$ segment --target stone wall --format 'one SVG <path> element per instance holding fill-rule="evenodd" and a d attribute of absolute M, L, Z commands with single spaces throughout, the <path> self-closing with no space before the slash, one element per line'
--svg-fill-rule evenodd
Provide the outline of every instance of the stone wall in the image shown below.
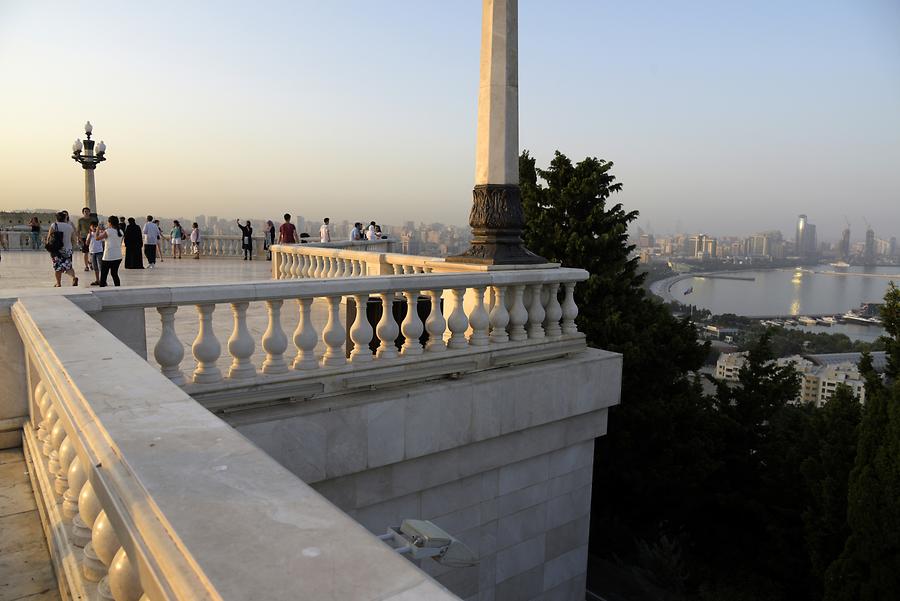
<path fill-rule="evenodd" d="M 227 415 L 231 425 L 377 535 L 406 518 L 430 519 L 468 545 L 480 557 L 478 566 L 452 569 L 427 560 L 421 566 L 463 599 L 584 599 L 594 438 L 605 434 L 608 407 L 619 402 L 621 356 L 591 349 L 567 358 L 482 372 L 457 380 L 440 380 L 392 390 L 379 390 Z"/>

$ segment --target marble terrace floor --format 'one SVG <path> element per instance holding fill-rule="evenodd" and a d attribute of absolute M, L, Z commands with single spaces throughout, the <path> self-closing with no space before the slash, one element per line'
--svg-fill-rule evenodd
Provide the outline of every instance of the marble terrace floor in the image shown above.
<path fill-rule="evenodd" d="M 0 601 L 58 601 L 60 597 L 55 576 L 53 571 L 27 470 L 27 466 L 21 448 L 0 450 Z"/>

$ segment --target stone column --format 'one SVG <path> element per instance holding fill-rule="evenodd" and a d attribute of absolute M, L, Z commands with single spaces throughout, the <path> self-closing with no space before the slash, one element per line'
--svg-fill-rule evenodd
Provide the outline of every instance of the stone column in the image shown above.
<path fill-rule="evenodd" d="M 483 11 L 477 133 L 475 183 L 469 223 L 473 233 L 471 247 L 462 255 L 450 259 L 454 261 L 484 264 L 504 264 L 543 263 L 547 261 L 525 249 L 521 237 L 524 220 L 518 183 L 518 153 L 517 0 L 483 0 Z"/>
<path fill-rule="evenodd" d="M 88 207 L 92 216 L 95 216 L 97 212 L 96 199 L 95 180 L 94 173 L 96 165 L 93 163 L 83 163 L 82 166 L 84 171 L 85 181 L 84 193 L 85 207 Z M 84 142 L 84 157 L 94 157 L 94 141 L 87 138 Z"/>

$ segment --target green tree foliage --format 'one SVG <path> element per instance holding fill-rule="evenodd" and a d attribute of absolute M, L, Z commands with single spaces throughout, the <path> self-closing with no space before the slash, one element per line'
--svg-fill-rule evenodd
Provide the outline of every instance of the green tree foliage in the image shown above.
<path fill-rule="evenodd" d="M 857 450 L 858 430 L 861 417 L 861 404 L 848 387 L 841 385 L 826 405 L 812 415 L 812 430 L 818 449 L 804 460 L 802 467 L 803 476 L 810 493 L 809 505 L 803 515 L 806 543 L 812 568 L 813 598 L 821 598 L 826 570 L 840 555 L 850 531 L 847 522 L 847 505 L 849 476 L 854 464 Z"/>
<path fill-rule="evenodd" d="M 848 508 L 849 536 L 840 556 L 826 572 L 825 599 L 829 601 L 879 601 L 900 598 L 900 381 L 897 377 L 900 364 L 900 293 L 892 283 L 886 295 L 882 315 L 886 331 L 885 342 L 888 354 L 887 384 L 883 384 L 872 374 L 870 357 L 862 367 L 867 377 L 866 401 L 859 430 L 859 439 L 854 467 L 850 477 Z"/>
<path fill-rule="evenodd" d="M 641 288 L 642 276 L 637 273 L 637 259 L 630 256 L 634 248 L 627 244 L 627 227 L 638 216 L 608 199 L 622 188 L 611 173 L 612 163 L 591 157 L 575 165 L 558 151 L 547 170 L 538 169 L 527 151 L 520 158 L 520 184 L 526 220 L 525 241 L 528 248 L 550 260 L 590 271 L 590 278 L 576 287 L 580 330 L 586 333 L 590 345 L 623 353 L 622 403 L 611 412 L 609 434 L 598 440 L 595 481 L 604 484 L 595 490 L 592 528 L 605 533 L 591 538 L 605 546 L 595 552 L 638 554 L 639 541 L 677 540 L 680 532 L 660 530 L 660 524 L 683 524 L 685 513 L 694 512 L 691 500 L 707 473 L 715 467 L 701 432 L 707 431 L 708 401 L 688 373 L 700 367 L 708 350 L 697 343 L 692 324 L 675 318 L 658 302 L 649 298 Z"/>

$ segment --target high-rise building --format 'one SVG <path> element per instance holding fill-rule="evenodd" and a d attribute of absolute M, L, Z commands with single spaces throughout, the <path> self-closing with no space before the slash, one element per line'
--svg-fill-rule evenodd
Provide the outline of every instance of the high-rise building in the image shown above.
<path fill-rule="evenodd" d="M 839 253 L 841 260 L 848 261 L 850 257 L 850 236 L 851 234 L 849 226 L 843 230 L 839 248 Z"/>
<path fill-rule="evenodd" d="M 864 265 L 874 265 L 876 261 L 875 260 L 876 253 L 875 234 L 874 230 L 870 227 L 866 231 L 865 241 L 864 260 Z"/>
<path fill-rule="evenodd" d="M 806 222 L 806 230 L 804 238 L 805 248 L 804 257 L 815 257 L 818 253 L 818 249 L 816 227 L 814 224 Z"/>
<path fill-rule="evenodd" d="M 807 245 L 806 241 L 807 231 L 807 217 L 804 213 L 798 216 L 798 220 L 796 228 L 795 243 L 795 255 L 802 257 L 806 256 L 806 251 Z"/>

